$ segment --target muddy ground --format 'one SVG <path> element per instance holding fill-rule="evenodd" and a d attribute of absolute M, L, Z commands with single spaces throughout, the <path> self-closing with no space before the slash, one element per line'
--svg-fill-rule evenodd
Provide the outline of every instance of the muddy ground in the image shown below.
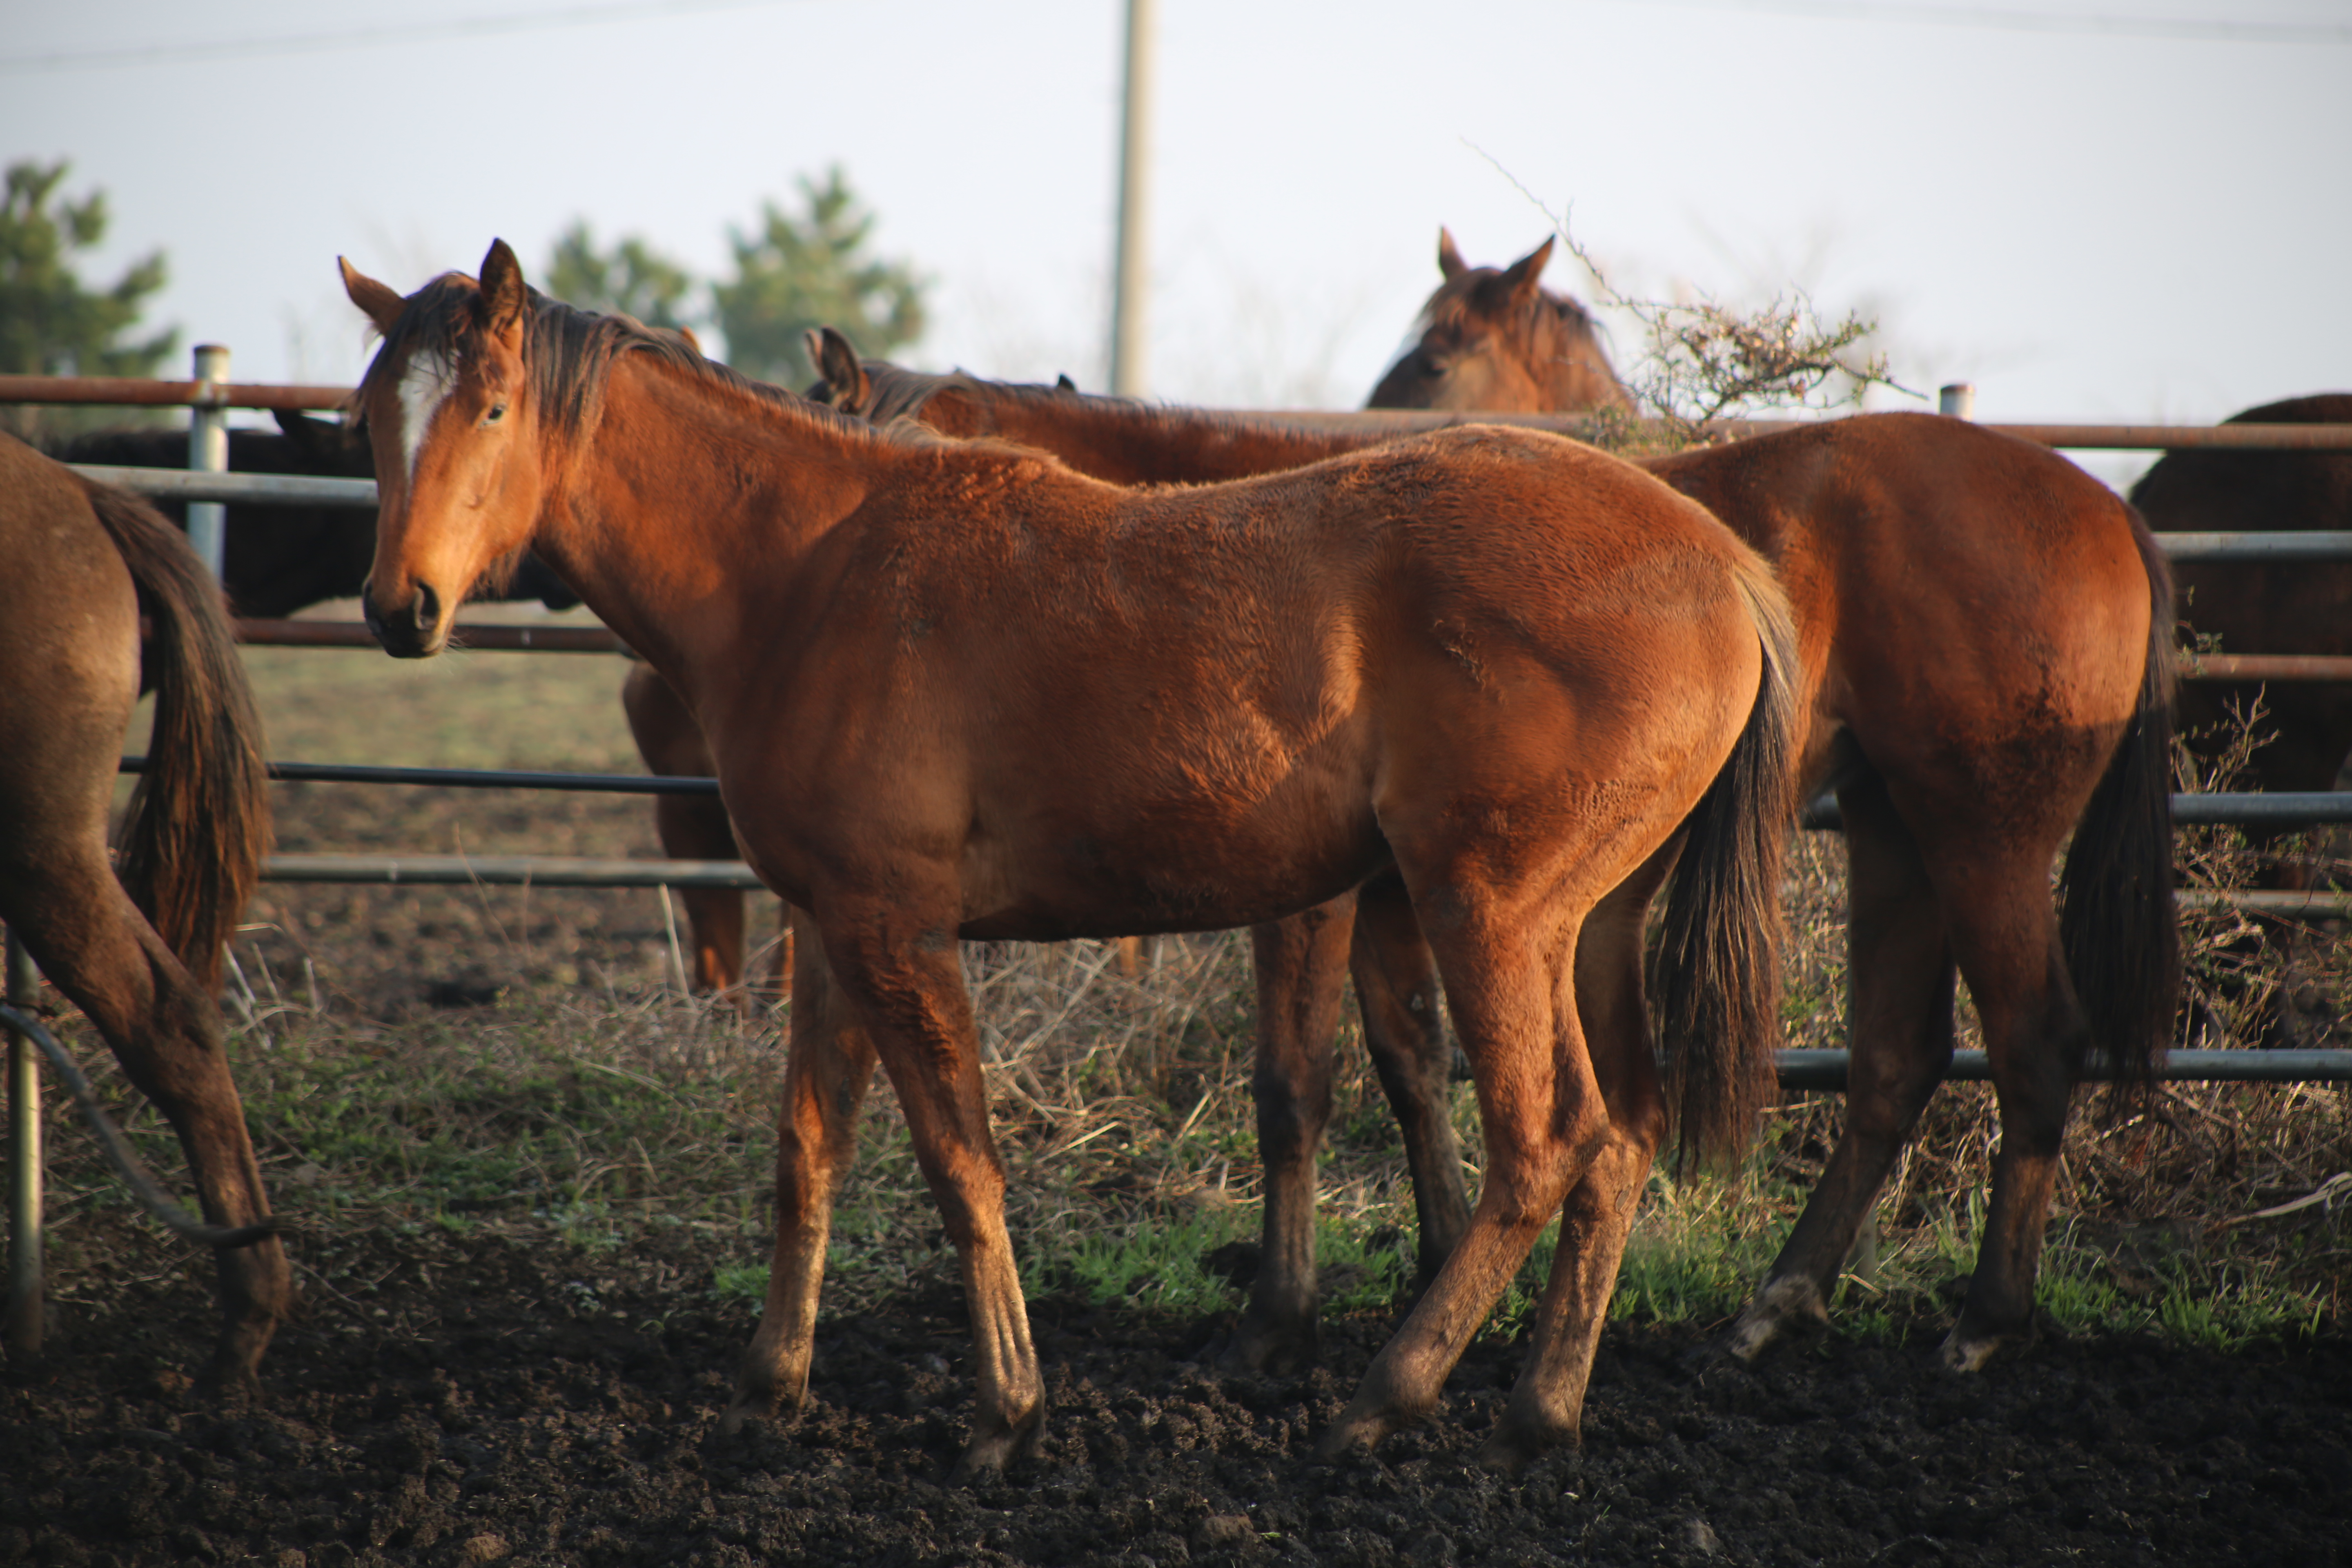
<path fill-rule="evenodd" d="M 60 1316 L 44 1368 L 13 1372 L 0 1400 L 0 1561 L 85 1565 L 436 1563 L 1276 1564 L 2345 1563 L 2352 1560 L 2352 1349 L 2340 1339 L 2227 1357 L 2130 1340 L 2053 1341 L 1969 1381 L 1937 1369 L 1931 1324 L 1885 1346 L 1826 1339 L 1738 1369 L 1706 1358 L 1703 1335 L 1619 1327 L 1603 1341 L 1581 1450 L 1503 1480 L 1466 1462 L 1517 1372 L 1513 1347 L 1482 1342 L 1465 1359 L 1437 1420 L 1391 1440 L 1375 1460 L 1321 1468 L 1307 1455 L 1387 1331 L 1371 1319 L 1330 1324 L 1324 1369 L 1295 1378 L 1218 1382 L 1186 1360 L 1214 1329 L 1043 1299 L 1031 1309 L 1054 1405 L 1042 1451 L 999 1483 L 945 1489 L 970 1405 L 963 1312 L 952 1293 L 824 1323 L 809 1412 L 725 1439 L 713 1430 L 752 1316 L 709 1295 L 710 1244 L 692 1237 L 614 1255 L 488 1230 L 306 1239 L 303 1311 L 272 1350 L 265 1406 L 225 1413 L 190 1384 L 210 1312 L 198 1268 L 156 1241 L 122 1238 L 161 1267 Z"/>

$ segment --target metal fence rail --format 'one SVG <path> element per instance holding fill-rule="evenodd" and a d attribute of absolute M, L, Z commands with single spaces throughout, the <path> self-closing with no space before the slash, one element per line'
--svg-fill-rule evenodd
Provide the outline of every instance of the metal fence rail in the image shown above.
<path fill-rule="evenodd" d="M 2239 1049 L 2231 1050 L 2175 1050 L 2168 1053 L 2155 1075 L 2162 1081 L 2267 1082 L 2352 1082 L 2352 1050 Z M 1843 1091 L 1851 1053 L 1836 1049 L 1800 1049 L 1778 1051 L 1776 1068 L 1781 1088 L 1794 1089 Z M 1944 1077 L 1947 1081 L 1987 1081 L 1992 1077 L 1988 1055 L 1985 1051 L 1957 1050 Z M 2095 1057 L 2085 1063 L 2078 1081 L 2112 1081 L 2116 1076 L 2112 1064 Z"/>

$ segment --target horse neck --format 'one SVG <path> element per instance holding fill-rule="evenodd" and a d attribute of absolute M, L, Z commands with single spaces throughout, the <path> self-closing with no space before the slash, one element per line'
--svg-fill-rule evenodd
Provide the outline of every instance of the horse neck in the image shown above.
<path fill-rule="evenodd" d="M 1205 483 L 1282 471 L 1377 443 L 1388 437 L 1322 433 L 1183 409 L 1156 408 L 1123 400 L 1058 394 L 1044 395 L 978 384 L 941 391 L 919 416 L 944 434 L 987 436 L 1052 453 L 1075 470 L 1115 484 Z"/>
<path fill-rule="evenodd" d="M 689 698 L 719 675 L 741 629 L 762 624 L 789 595 L 812 547 L 866 494 L 888 449 L 856 439 L 857 433 L 635 355 L 614 363 L 593 437 L 574 443 L 546 498 L 533 546 L 604 623 Z"/>

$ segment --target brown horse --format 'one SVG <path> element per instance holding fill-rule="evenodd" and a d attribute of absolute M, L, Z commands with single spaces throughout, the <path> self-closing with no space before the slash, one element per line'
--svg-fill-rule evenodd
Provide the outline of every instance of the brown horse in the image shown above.
<path fill-rule="evenodd" d="M 1986 1259 L 1947 1355 L 1967 1367 L 2030 1330 L 2034 1253 L 2070 1092 L 2047 1071 L 2079 1058 L 2086 1030 L 2141 1075 L 2163 1044 L 2178 983 L 2163 769 L 2167 739 L 2162 564 L 2124 506 L 2063 458 L 1949 420 L 1869 416 L 1649 464 L 1773 559 L 1795 592 L 1813 719 L 1801 780 L 1842 790 L 1855 873 L 1855 1068 L 1850 1138 L 1737 1342 L 1752 1355 L 1790 1316 L 1822 1311 L 1871 1198 L 1949 1057 L 1953 952 L 1981 997 L 1997 983 L 2000 996 L 1983 1010 L 2010 1119 Z M 1260 994 L 1257 1085 L 1267 1188 L 1265 1250 L 1248 1310 L 1223 1358 L 1236 1367 L 1296 1364 L 1314 1354 L 1313 1162 L 1328 1108 L 1342 963 L 1356 979 L 1368 1045 L 1402 1124 L 1420 1216 L 1423 1274 L 1441 1263 L 1469 1214 L 1442 1098 L 1446 1050 L 1419 932 L 1376 883 L 1364 890 L 1352 932 L 1344 904 L 1255 931 Z M 861 364 L 835 335 L 816 353 L 826 399 L 879 418 L 913 416 L 950 433 L 1012 439 L 1129 482 L 1223 478 L 1309 460 L 1383 437 L 1308 434 L 1223 417 Z M 2069 862 L 2063 966 L 2041 973 L 2036 941 L 2060 941 L 2043 879 L 2059 842 L 2082 821 Z M 2031 811 L 2015 803 L 2028 787 L 2049 792 Z"/>
<path fill-rule="evenodd" d="M 1583 305 L 1541 288 L 1539 279 L 1554 247 L 1549 238 L 1507 268 L 1470 268 L 1464 262 L 1448 230 L 1440 229 L 1438 259 L 1444 281 L 1424 306 L 1405 351 L 1383 376 L 1370 398 L 1370 407 L 1459 407 L 1490 411 L 1534 409 L 1567 412 L 1632 408 L 1632 399 L 1616 376 Z M 1451 403 L 1431 401 L 1442 391 Z"/>
<path fill-rule="evenodd" d="M 225 1051 L 225 1027 L 213 1000 L 224 942 L 257 879 L 268 826 L 259 729 L 215 584 L 175 528 L 133 495 L 86 480 L 7 436 L 0 438 L 0 914 L 51 982 L 91 1018 L 135 1085 L 157 1103 L 178 1134 L 205 1215 L 215 1227 L 259 1226 L 270 1213 Z M 216 1250 L 223 1322 L 209 1375 L 231 1392 L 254 1389 L 258 1362 L 290 1301 L 290 1277 L 279 1242 L 251 1240 Z M 152 622 L 147 657 L 157 701 L 149 763 L 124 828 L 121 880 L 110 865 L 106 828 L 123 735 L 141 689 L 141 613 Z"/>
<path fill-rule="evenodd" d="M 1139 439 L 1135 421 L 1119 416 L 1093 420 L 1068 383 L 1039 393 L 1068 395 L 1074 402 L 1044 405 L 1034 414 L 1034 432 L 1000 424 L 1013 410 L 992 408 L 989 384 L 958 377 L 929 377 L 882 366 L 887 389 L 853 391 L 848 379 L 862 376 L 856 354 L 839 332 L 809 332 L 810 363 L 833 370 L 814 394 L 830 404 L 880 424 L 905 415 L 959 437 L 987 434 L 1051 451 L 1077 471 L 1116 483 L 1198 483 L 1271 473 L 1371 444 L 1366 437 L 1318 436 L 1251 422 L 1170 420 L 1154 441 Z M 1503 273 L 1465 268 L 1447 230 L 1440 229 L 1439 260 L 1447 280 L 1426 304 L 1417 344 L 1389 372 L 1374 399 L 1446 375 L 1494 389 L 1495 396 L 1541 398 L 1545 406 L 1574 411 L 1631 407 L 1582 306 L 1540 288 L 1539 279 L 1552 251 L 1549 240 Z M 638 666 L 624 683 L 623 706 L 640 752 L 655 773 L 707 776 L 711 764 L 692 717 L 650 668 Z M 745 998 L 745 897 L 735 889 L 683 889 L 697 989 Z M 723 805 L 707 798 L 665 796 L 655 802 L 656 826 L 666 854 L 680 858 L 725 858 L 736 852 Z M 794 938 L 785 923 L 765 985 L 770 994 L 786 992 Z M 1480 323 L 1506 315 L 1519 325 L 1508 338 L 1477 330 Z"/>
<path fill-rule="evenodd" d="M 2031 1337 L 2034 1277 L 2074 1077 L 2089 1045 L 2105 1049 L 2126 1081 L 2145 1085 L 2168 1040 L 2180 979 L 2170 876 L 2171 588 L 2164 562 L 2137 513 L 2073 464 L 2043 448 L 1935 416 L 1861 416 L 1649 462 L 1646 468 L 1707 508 L 1772 562 L 1798 616 L 1810 731 L 1801 745 L 1803 791 L 1836 790 L 1850 852 L 1851 1045 L 1846 1129 L 1797 1226 L 1732 1334 L 1732 1349 L 1751 1357 L 1791 1321 L 1820 1319 L 1880 1185 L 1940 1079 L 1952 1050 L 1955 965 L 1977 1004 L 1999 1097 L 2002 1132 L 1978 1267 L 1943 1354 L 1955 1369 L 1974 1370 L 2004 1342 Z M 1437 376 L 1398 406 L 1541 412 L 1540 401 L 1493 402 L 1493 381 Z M 1507 359 L 1519 319 L 1500 311 L 1460 329 Z M 2053 909 L 2047 868 L 2070 831 L 2074 835 Z"/>
<path fill-rule="evenodd" d="M 467 589 L 494 561 L 530 543 L 684 697 L 702 725 L 743 851 L 764 881 L 813 916 L 796 981 L 827 972 L 849 1026 L 793 1040 L 779 1138 L 779 1231 L 766 1310 L 730 1420 L 804 1397 L 832 1193 L 874 1060 L 889 1074 L 961 1265 L 973 1321 L 980 1398 L 962 1472 L 995 1469 L 1034 1439 L 1045 1398 L 1014 1267 L 957 938 L 1039 939 L 1234 926 L 1307 909 L 1393 865 L 1430 941 L 1478 1085 L 1489 1174 L 1468 1231 L 1324 1442 L 1344 1453 L 1428 1412 L 1465 1343 L 1551 1215 L 1569 1210 L 1531 1359 L 1487 1451 L 1505 1464 L 1571 1435 L 1640 1178 L 1668 1117 L 1643 1030 L 1579 1020 L 1580 938 L 1640 954 L 1591 917 L 1630 879 L 1644 898 L 1673 868 L 1666 1018 L 1686 1143 L 1735 1145 L 1769 1075 L 1773 900 L 1785 796 L 1784 605 L 1764 565 L 1700 509 L 1628 467 L 1552 437 L 1460 429 L 1231 487 L 1138 491 L 1096 482 L 1030 450 L 863 426 L 709 363 L 676 340 L 538 299 L 500 242 L 475 280 L 446 274 L 407 300 L 345 267 L 346 289 L 385 335 L 359 390 L 384 487 L 367 613 L 388 652 L 438 652 Z"/>

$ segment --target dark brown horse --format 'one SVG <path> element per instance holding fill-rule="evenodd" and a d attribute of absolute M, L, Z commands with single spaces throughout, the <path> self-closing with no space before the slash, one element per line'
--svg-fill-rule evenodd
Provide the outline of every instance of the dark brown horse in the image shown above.
<path fill-rule="evenodd" d="M 175 529 L 133 495 L 89 482 L 9 437 L 0 438 L 0 913 L 51 983 L 90 1017 L 136 1086 L 156 1102 L 179 1136 L 206 1218 L 216 1227 L 260 1225 L 270 1213 L 225 1052 L 225 1028 L 213 999 L 223 944 L 257 879 L 268 827 L 259 729 L 213 580 Z M 253 1388 L 258 1362 L 290 1300 L 289 1273 L 279 1242 L 267 1238 L 216 1251 L 224 1321 L 210 1374 L 232 1391 Z M 153 625 L 147 655 L 157 701 L 149 763 L 124 829 L 121 880 L 109 862 L 107 822 L 124 732 L 141 689 L 141 613 Z"/>
<path fill-rule="evenodd" d="M 235 615 L 284 618 L 310 605 L 358 595 L 372 559 L 375 527 L 370 510 L 346 506 L 232 502 L 226 507 L 222 580 Z M 229 469 L 236 473 L 373 479 L 370 448 L 338 425 L 289 411 L 278 411 L 278 433 L 239 428 L 229 431 Z M 68 463 L 173 468 L 186 467 L 187 437 L 168 428 L 92 431 L 60 442 L 47 454 Z M 499 589 L 499 598 L 541 601 L 551 609 L 566 609 L 578 602 L 542 563 L 527 556 Z M 184 529 L 184 506 L 163 500 L 154 510 Z"/>
<path fill-rule="evenodd" d="M 2170 452 L 2148 469 L 2130 495 L 2157 532 L 2352 531 L 2352 453 L 2191 450 Z M 2174 567 L 2179 618 L 2200 637 L 2214 639 L 2224 653 L 2343 656 L 2352 653 L 2352 562 L 2191 562 Z M 2186 685 L 2180 716 L 2193 741 L 2228 736 L 2235 728 L 2230 718 L 2263 704 L 2268 742 L 2253 752 L 2244 788 L 2311 793 L 2333 789 L 2352 746 L 2352 687 L 2328 682 L 2198 681 Z M 2288 924 L 2272 937 L 2289 956 L 2286 978 L 2261 1019 L 2265 1044 L 2312 1044 L 2295 976 L 2298 933 Z M 2226 423 L 2352 423 L 2352 393 L 2305 396 L 2246 410 Z M 2301 890 L 2319 880 L 2309 856 L 2288 856 L 2263 863 L 2255 876 L 2258 887 Z M 2252 828 L 2246 837 L 2265 851 L 2296 830 Z"/>
<path fill-rule="evenodd" d="M 2352 530 L 2352 453 L 2184 450 L 2169 453 L 2150 468 L 2131 491 L 2131 500 L 2157 532 Z M 2174 568 L 2180 618 L 2198 635 L 2218 638 L 2222 653 L 2352 656 L 2352 562 L 2298 562 L 2281 563 L 2188 562 Z M 2206 728 L 2261 693 L 2278 738 L 2254 753 L 2251 786 L 2268 791 L 2331 790 L 2352 745 L 2352 688 L 2325 682 L 2196 682 L 2183 693 L 2182 718 L 2190 728 Z M 2352 393 L 2302 397 L 2245 410 L 2228 424 L 2352 424 Z M 2282 886 L 2304 886 L 2301 868 L 2284 868 Z"/>
<path fill-rule="evenodd" d="M 1580 302 L 1540 288 L 1540 277 L 1554 247 L 1551 238 L 1507 268 L 1471 268 L 1464 262 L 1448 231 L 1440 229 L 1438 259 L 1444 281 L 1425 305 L 1402 354 L 1382 377 L 1370 398 L 1370 407 L 1451 406 L 1495 411 L 1526 409 L 1580 412 L 1601 409 L 1631 410 L 1632 400 L 1613 372 L 1589 313 Z M 1440 390 L 1454 402 L 1442 405 L 1430 400 Z"/>
<path fill-rule="evenodd" d="M 530 543 L 685 697 L 709 741 L 739 840 L 761 879 L 814 918 L 797 979 L 828 973 L 846 1026 L 794 1037 L 779 1139 L 779 1232 L 767 1305 L 730 1418 L 804 1397 L 832 1194 L 874 1060 L 888 1072 L 963 1268 L 981 1387 L 964 1472 L 994 1469 L 1034 1439 L 1045 1402 L 1006 1227 L 957 938 L 1052 939 L 1241 925 L 1307 909 L 1393 865 L 1433 948 L 1480 1092 L 1488 1176 L 1468 1231 L 1324 1442 L 1349 1452 L 1433 1409 L 1444 1378 L 1548 1219 L 1568 1206 L 1529 1363 L 1487 1451 L 1505 1464 L 1571 1435 L 1637 1188 L 1669 1116 L 1644 1031 L 1576 998 L 1595 951 L 1639 964 L 1606 905 L 1672 878 L 1665 1014 L 1686 1143 L 1734 1146 L 1769 1074 L 1773 890 L 1786 807 L 1784 605 L 1763 564 L 1697 507 L 1624 465 L 1549 436 L 1457 430 L 1258 480 L 1192 489 L 1122 490 L 1024 448 L 868 427 L 710 364 L 677 340 L 534 297 L 502 242 L 475 280 L 447 274 L 407 300 L 345 268 L 347 291 L 385 334 L 359 391 L 385 487 L 367 612 L 388 652 L 436 653 L 467 587 L 497 559 Z"/>
<path fill-rule="evenodd" d="M 2179 984 L 2168 787 L 2172 681 L 2169 577 L 2151 536 L 2134 510 L 2070 462 L 2042 448 L 1935 416 L 1861 416 L 1646 463 L 1648 469 L 1707 508 L 1772 562 L 1798 615 L 1810 731 L 1801 748 L 1803 793 L 1835 789 L 1849 846 L 1851 1062 L 1845 1131 L 1798 1224 L 1731 1336 L 1734 1350 L 1751 1357 L 1790 1322 L 1820 1318 L 1879 1188 L 1941 1077 L 1953 1047 L 1954 973 L 1968 979 L 1992 1064 L 2003 1129 L 1979 1263 L 1943 1354 L 1956 1369 L 1975 1369 L 2004 1342 L 2030 1337 L 2036 1267 L 2074 1078 L 2088 1046 L 2105 1049 L 2127 1080 L 2145 1084 L 2168 1039 Z M 1544 403 L 1493 401 L 1494 382 L 1436 376 L 1398 406 L 1536 412 Z M 1507 311 L 1462 331 L 1505 343 L 1523 330 Z M 2047 869 L 2070 831 L 2074 836 L 2054 908 Z"/>

